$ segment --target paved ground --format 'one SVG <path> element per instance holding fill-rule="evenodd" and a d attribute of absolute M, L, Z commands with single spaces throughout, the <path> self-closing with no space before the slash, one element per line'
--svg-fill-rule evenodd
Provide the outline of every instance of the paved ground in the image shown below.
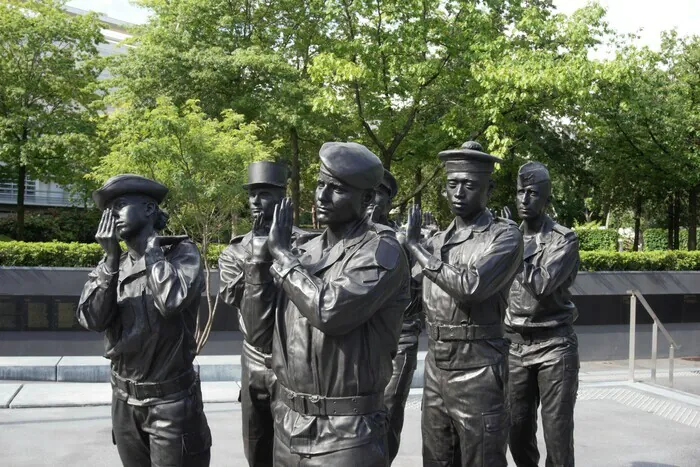
<path fill-rule="evenodd" d="M 576 448 L 577 464 L 581 466 L 680 467 L 694 467 L 700 464 L 700 398 L 679 399 L 671 392 L 659 387 L 656 395 L 638 384 L 632 386 L 616 383 L 583 384 L 580 391 L 576 414 Z M 0 451 L 4 454 L 0 465 L 29 467 L 38 466 L 121 466 L 116 450 L 111 443 L 109 406 L 91 407 L 7 409 L 0 410 Z M 234 403 L 208 403 L 205 408 L 213 432 L 212 466 L 245 466 L 240 437 L 240 407 Z M 407 405 L 406 422 L 400 454 L 394 465 L 398 467 L 412 467 L 421 465 L 420 394 L 411 395 Z"/>

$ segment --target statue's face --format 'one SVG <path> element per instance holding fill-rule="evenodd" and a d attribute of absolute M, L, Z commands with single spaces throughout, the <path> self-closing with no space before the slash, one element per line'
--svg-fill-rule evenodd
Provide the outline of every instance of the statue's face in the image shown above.
<path fill-rule="evenodd" d="M 371 212 L 372 209 L 376 207 L 383 219 L 389 218 L 388 217 L 391 205 L 391 199 L 390 192 L 383 186 L 379 186 L 374 192 L 374 197 L 371 203 L 368 207 L 368 212 Z"/>
<path fill-rule="evenodd" d="M 519 217 L 524 220 L 529 220 L 536 219 L 544 214 L 550 201 L 550 195 L 551 189 L 550 184 L 545 182 L 523 186 L 519 181 L 518 183 L 517 190 L 516 203 Z"/>
<path fill-rule="evenodd" d="M 254 185 L 249 187 L 249 206 L 253 217 L 261 213 L 266 221 L 270 221 L 273 219 L 274 209 L 275 205 L 282 201 L 285 195 L 285 190 L 279 187 L 268 185 Z"/>
<path fill-rule="evenodd" d="M 454 215 L 458 216 L 464 219 L 471 219 L 484 210 L 487 204 L 493 184 L 488 173 L 452 172 L 447 174 L 446 191 L 446 197 L 450 204 L 450 208 Z"/>
<path fill-rule="evenodd" d="M 116 219 L 115 227 L 119 237 L 125 240 L 133 237 L 139 234 L 143 229 L 153 225 L 153 215 L 156 210 L 157 205 L 153 199 L 140 195 L 124 195 L 116 198 L 111 202 L 108 208 L 112 210 L 113 215 Z"/>
<path fill-rule="evenodd" d="M 358 220 L 363 217 L 372 195 L 372 190 L 363 190 L 353 187 L 331 175 L 322 165 L 318 176 L 315 194 L 315 200 L 317 211 L 317 218 L 319 223 L 327 225 L 340 225 Z"/>

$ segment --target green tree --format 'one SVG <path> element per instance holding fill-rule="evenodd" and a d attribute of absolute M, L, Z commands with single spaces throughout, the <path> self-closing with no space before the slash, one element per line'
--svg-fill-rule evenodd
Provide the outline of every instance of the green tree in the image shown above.
<path fill-rule="evenodd" d="M 246 123 L 244 117 L 229 110 L 223 111 L 219 119 L 209 118 L 201 109 L 196 101 L 190 100 L 178 107 L 168 98 L 157 98 L 154 109 L 144 109 L 127 106 L 117 108 L 103 125 L 104 136 L 109 142 L 109 153 L 103 158 L 90 176 L 101 182 L 113 175 L 126 172 L 144 175 L 165 184 L 170 190 L 164 205 L 171 214 L 171 231 L 185 233 L 200 244 L 206 275 L 206 292 L 209 308 L 209 316 L 200 331 L 198 320 L 198 352 L 206 342 L 214 319 L 217 304 L 211 300 L 209 275 L 211 267 L 208 254 L 213 239 L 217 239 L 217 233 L 231 223 L 232 216 L 241 209 L 244 199 L 242 186 L 248 162 L 273 158 L 274 148 L 261 142 L 257 136 L 262 129 L 254 123 Z"/>
<path fill-rule="evenodd" d="M 101 100 L 97 78 L 102 70 L 96 46 L 103 40 L 96 14 L 72 16 L 62 10 L 63 2 L 55 0 L 4 0 L 0 5 L 0 166 L 0 179 L 16 180 L 18 188 L 17 203 L 17 238 L 22 240 L 24 233 L 24 201 L 25 181 L 27 177 L 69 184 L 79 180 L 86 167 L 86 159 L 96 148 L 95 127 Z"/>

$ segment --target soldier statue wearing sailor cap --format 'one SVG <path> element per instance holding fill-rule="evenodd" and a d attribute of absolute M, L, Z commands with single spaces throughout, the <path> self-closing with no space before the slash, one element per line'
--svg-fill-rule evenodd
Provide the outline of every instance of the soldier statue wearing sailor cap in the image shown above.
<path fill-rule="evenodd" d="M 286 307 L 278 310 L 273 341 L 272 365 L 278 381 L 278 396 L 273 403 L 275 426 L 275 466 L 386 466 L 388 461 L 387 446 L 387 419 L 384 404 L 384 390 L 392 374 L 392 358 L 396 352 L 403 313 L 409 301 L 409 276 L 406 256 L 392 229 L 369 221 L 366 210 L 383 175 L 382 162 L 365 147 L 356 143 L 325 143 L 319 153 L 321 161 L 315 196 L 319 222 L 328 226 L 321 235 L 297 248 L 298 255 L 291 250 L 292 222 L 291 204 L 285 199 L 275 211 L 275 219 L 270 230 L 269 247 L 274 259 L 272 274 L 286 296 Z"/>
<path fill-rule="evenodd" d="M 579 358 L 577 337 L 573 329 L 573 323 L 579 314 L 568 290 L 576 278 L 579 262 L 578 240 L 575 233 L 553 221 L 545 212 L 551 201 L 551 180 L 547 168 L 539 162 L 528 162 L 521 167 L 518 173 L 516 202 L 519 215 L 523 221 L 520 228 L 524 235 L 523 269 L 517 274 L 510 290 L 509 303 L 505 321 L 507 335 L 511 341 L 509 362 L 510 368 L 509 390 L 512 419 L 509 443 L 515 464 L 522 467 L 537 466 L 540 458 L 536 438 L 538 405 L 542 404 L 542 423 L 547 454 L 546 466 L 574 466 L 574 408 L 578 387 Z"/>
<path fill-rule="evenodd" d="M 90 274 L 82 292 L 77 311 L 77 318 L 82 326 L 91 330 L 105 333 L 105 357 L 111 360 L 112 404 L 112 434 L 122 462 L 126 467 L 169 466 L 209 466 L 211 435 L 203 409 L 200 384 L 192 363 L 195 356 L 195 325 L 204 283 L 204 278 L 200 254 L 195 244 L 186 237 L 161 237 L 155 233 L 165 227 L 168 217 L 157 207 L 169 190 L 157 182 L 135 175 L 126 174 L 113 177 L 92 194 L 95 204 L 104 212 L 95 238 L 105 251 L 105 257 Z M 124 240 L 128 251 L 122 252 L 118 239 Z"/>
<path fill-rule="evenodd" d="M 429 336 L 429 348 L 425 364 L 422 416 L 423 466 L 505 466 L 509 419 L 507 407 L 508 371 L 508 344 L 504 337 L 502 324 L 505 313 L 507 292 L 522 262 L 522 235 L 513 221 L 493 217 L 486 205 L 493 187 L 491 175 L 498 158 L 483 152 L 479 143 L 467 142 L 460 149 L 444 151 L 439 154 L 447 173 L 446 194 L 455 218 L 447 229 L 433 236 L 424 248 L 420 242 L 421 213 L 417 206 L 410 211 L 406 237 L 410 252 L 422 268 L 423 280 L 423 308 L 426 314 L 426 326 Z"/>

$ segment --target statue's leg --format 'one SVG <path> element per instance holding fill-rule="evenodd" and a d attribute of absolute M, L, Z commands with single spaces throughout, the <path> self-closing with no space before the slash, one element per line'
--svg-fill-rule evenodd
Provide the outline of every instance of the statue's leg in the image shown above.
<path fill-rule="evenodd" d="M 519 467 L 537 467 L 540 456 L 538 449 L 536 436 L 537 428 L 537 412 L 539 404 L 539 394 L 537 376 L 538 365 L 527 367 L 522 364 L 520 357 L 512 355 L 509 358 L 509 394 L 512 425 L 510 430 L 509 445 L 515 464 Z"/>

